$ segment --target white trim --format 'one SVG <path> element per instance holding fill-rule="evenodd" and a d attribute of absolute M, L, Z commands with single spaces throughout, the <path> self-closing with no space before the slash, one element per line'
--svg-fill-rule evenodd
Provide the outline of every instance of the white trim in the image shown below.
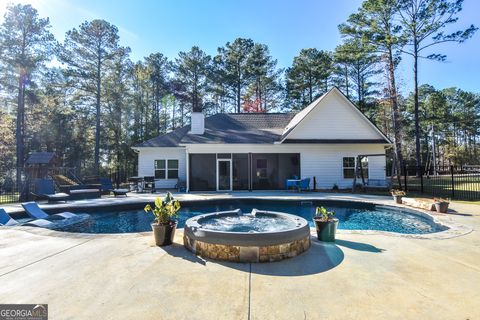
<path fill-rule="evenodd" d="M 185 150 L 186 159 L 185 164 L 186 166 L 185 170 L 186 174 L 186 191 L 187 193 L 190 192 L 189 187 L 189 176 L 190 172 L 189 167 L 189 151 L 187 147 Z"/>
<path fill-rule="evenodd" d="M 154 173 L 153 171 L 154 180 L 178 180 L 179 178 L 180 164 L 180 160 L 177 158 L 161 158 L 159 159 L 157 158 L 153 160 L 154 162 Z M 177 170 L 177 178 L 170 178 L 168 174 L 169 169 L 168 165 L 168 161 L 171 160 L 176 160 L 177 162 L 177 168 L 171 169 L 172 170 Z M 165 161 L 165 169 L 156 169 L 155 166 L 156 161 L 160 161 L 163 160 Z M 163 178 L 156 178 L 155 176 L 156 170 L 164 170 L 165 172 L 165 177 Z"/>
<path fill-rule="evenodd" d="M 216 191 L 232 191 L 233 189 L 233 179 L 232 162 L 232 158 L 229 159 L 225 158 L 218 158 L 218 154 L 217 153 L 216 164 Z M 219 171 L 219 162 L 222 161 L 229 162 L 230 166 L 229 172 L 230 174 L 230 188 L 228 189 L 219 189 L 219 176 L 220 178 Z"/>

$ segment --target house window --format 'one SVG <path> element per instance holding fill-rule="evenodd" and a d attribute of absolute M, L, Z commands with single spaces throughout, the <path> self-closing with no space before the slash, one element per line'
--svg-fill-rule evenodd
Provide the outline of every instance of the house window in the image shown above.
<path fill-rule="evenodd" d="M 355 157 L 344 157 L 343 160 L 343 175 L 344 179 L 352 179 L 354 178 L 355 166 Z M 363 157 L 361 161 L 361 166 L 364 178 L 367 179 L 368 177 L 368 159 L 367 157 Z M 358 172 L 357 178 L 361 178 L 361 172 Z"/>
<path fill-rule="evenodd" d="M 170 160 L 155 160 L 155 178 L 158 179 L 178 179 L 178 171 L 179 167 L 178 160 L 174 159 Z"/>
<path fill-rule="evenodd" d="M 171 179 L 178 179 L 178 169 L 179 167 L 178 160 L 168 160 L 168 167 L 167 169 L 168 177 L 166 178 Z"/>
<path fill-rule="evenodd" d="M 165 179 L 166 177 L 166 160 L 155 160 L 155 178 L 158 179 Z"/>
<path fill-rule="evenodd" d="M 353 157 L 344 157 L 343 160 L 343 175 L 344 179 L 350 179 L 354 177 L 355 158 Z"/>

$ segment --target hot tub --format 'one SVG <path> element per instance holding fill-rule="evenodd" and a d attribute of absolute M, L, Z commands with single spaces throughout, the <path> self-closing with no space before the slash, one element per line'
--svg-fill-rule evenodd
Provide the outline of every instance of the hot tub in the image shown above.
<path fill-rule="evenodd" d="M 249 213 L 243 213 L 240 209 L 235 210 L 211 213 L 192 217 L 186 221 L 184 229 L 184 247 L 201 257 L 221 260 L 239 262 L 264 262 L 277 261 L 294 257 L 310 248 L 310 229 L 306 220 L 297 216 L 280 212 L 264 211 L 254 209 Z"/>

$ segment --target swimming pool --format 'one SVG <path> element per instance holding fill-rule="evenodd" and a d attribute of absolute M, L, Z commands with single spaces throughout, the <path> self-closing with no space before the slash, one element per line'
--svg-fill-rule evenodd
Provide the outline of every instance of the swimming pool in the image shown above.
<path fill-rule="evenodd" d="M 309 222 L 310 226 L 314 227 L 312 219 L 316 206 L 324 206 L 336 212 L 336 216 L 339 220 L 339 229 L 350 230 L 372 230 L 394 232 L 406 234 L 421 234 L 432 233 L 446 230 L 447 228 L 417 214 L 411 210 L 365 203 L 338 201 L 301 201 L 279 200 L 238 199 L 230 200 L 216 200 L 189 202 L 182 202 L 182 206 L 177 219 L 179 228 L 183 228 L 186 220 L 191 217 L 201 214 L 219 211 L 233 210 L 238 208 L 245 212 L 249 212 L 253 209 L 276 211 L 290 213 L 304 218 Z M 61 231 L 87 233 L 126 233 L 152 231 L 150 224 L 153 220 L 153 215 L 143 211 L 143 206 L 136 208 L 112 211 L 105 209 L 99 209 L 89 212 L 92 218 L 84 223 L 67 228 Z"/>

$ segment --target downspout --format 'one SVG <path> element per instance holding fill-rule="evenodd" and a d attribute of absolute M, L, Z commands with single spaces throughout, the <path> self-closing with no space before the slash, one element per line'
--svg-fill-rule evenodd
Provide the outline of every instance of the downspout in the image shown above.
<path fill-rule="evenodd" d="M 186 192 L 189 193 L 189 156 L 188 147 L 185 148 L 186 162 Z"/>

